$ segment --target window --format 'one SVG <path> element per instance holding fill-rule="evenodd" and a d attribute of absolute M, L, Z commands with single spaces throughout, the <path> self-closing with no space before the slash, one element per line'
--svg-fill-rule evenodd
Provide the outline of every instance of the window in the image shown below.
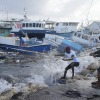
<path fill-rule="evenodd" d="M 0 29 L 0 33 L 4 33 L 6 32 L 2 29 Z"/>
<path fill-rule="evenodd" d="M 45 24 L 42 24 L 42 28 L 45 28 Z"/>
<path fill-rule="evenodd" d="M 63 23 L 63 26 L 68 26 L 68 23 Z"/>
<path fill-rule="evenodd" d="M 23 22 L 22 27 L 25 27 L 25 23 L 24 24 Z"/>
<path fill-rule="evenodd" d="M 29 27 L 32 27 L 32 23 L 29 23 Z"/>
<path fill-rule="evenodd" d="M 33 27 L 35 27 L 35 23 L 33 23 Z"/>
<path fill-rule="evenodd" d="M 41 27 L 41 23 L 40 22 L 39 27 Z"/>
<path fill-rule="evenodd" d="M 81 34 L 78 34 L 78 37 L 81 37 Z"/>
<path fill-rule="evenodd" d="M 74 36 L 77 36 L 77 33 L 74 33 Z"/>
<path fill-rule="evenodd" d="M 56 23 L 56 26 L 60 25 L 58 24 L 60 23 Z"/>
<path fill-rule="evenodd" d="M 83 35 L 82 37 L 83 39 L 88 40 L 89 37 L 87 35 Z"/>
<path fill-rule="evenodd" d="M 69 22 L 69 26 L 77 26 L 79 24 L 74 22 Z"/>
<path fill-rule="evenodd" d="M 28 27 L 28 23 L 26 23 L 26 27 Z"/>
<path fill-rule="evenodd" d="M 39 23 L 37 23 L 37 27 L 39 27 Z"/>
<path fill-rule="evenodd" d="M 36 27 L 38 27 L 38 23 L 36 23 Z"/>

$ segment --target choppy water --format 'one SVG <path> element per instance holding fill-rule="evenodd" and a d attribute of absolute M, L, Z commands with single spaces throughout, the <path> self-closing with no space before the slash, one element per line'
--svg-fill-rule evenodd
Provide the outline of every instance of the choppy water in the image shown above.
<path fill-rule="evenodd" d="M 55 57 L 55 54 L 57 54 L 57 51 L 55 50 L 48 53 L 42 53 L 31 55 L 22 55 L 20 54 L 16 56 L 16 54 L 10 54 L 9 61 L 4 63 L 1 63 L 0 66 L 0 78 L 1 78 L 0 82 L 1 86 L 0 87 L 1 91 L 3 90 L 4 86 L 7 88 L 11 87 L 15 87 L 19 88 L 23 85 L 27 84 L 28 83 L 32 83 L 42 85 L 50 85 L 54 84 L 55 81 L 62 76 L 65 68 L 68 64 L 69 62 L 64 61 L 63 62 L 62 57 L 59 56 Z M 85 67 L 89 65 L 90 63 L 95 62 L 93 57 L 87 56 L 84 58 L 85 57 L 81 57 L 78 59 L 82 62 L 81 63 L 79 67 L 75 69 L 75 72 L 79 72 Z M 71 77 L 71 70 L 69 70 L 67 74 L 67 76 Z M 14 58 L 15 59 L 11 59 L 12 55 Z"/>

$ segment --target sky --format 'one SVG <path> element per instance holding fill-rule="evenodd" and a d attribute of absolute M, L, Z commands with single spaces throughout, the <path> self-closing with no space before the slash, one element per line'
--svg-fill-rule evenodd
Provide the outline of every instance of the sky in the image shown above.
<path fill-rule="evenodd" d="M 82 21 L 87 19 L 90 20 L 99 20 L 100 18 L 100 9 L 99 11 L 100 7 L 100 0 L 0 0 L 0 19 L 6 19 L 17 18 L 22 19 L 25 13 L 26 15 L 27 13 L 27 17 L 30 19 L 35 20 L 44 20 L 61 21 Z"/>

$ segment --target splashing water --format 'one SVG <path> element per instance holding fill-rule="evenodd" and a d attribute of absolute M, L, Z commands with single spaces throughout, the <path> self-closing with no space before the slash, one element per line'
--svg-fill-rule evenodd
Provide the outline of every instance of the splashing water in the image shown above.
<path fill-rule="evenodd" d="M 1 67 L 2 71 L 1 75 L 6 73 L 6 75 L 10 73 L 13 76 L 19 78 L 19 82 L 13 83 L 15 84 L 9 83 L 6 81 L 2 79 L 0 79 L 0 90 L 1 90 L 0 92 L 7 88 L 13 87 L 14 86 L 18 89 L 20 90 L 22 86 L 25 86 L 25 84 L 30 83 L 32 83 L 40 85 L 49 85 L 49 86 L 54 84 L 56 81 L 58 79 L 63 75 L 65 67 L 71 62 L 67 61 L 63 61 L 62 58 L 63 57 L 57 56 L 59 57 L 55 57 L 55 51 L 51 51 L 53 52 L 50 52 L 46 54 L 45 53 L 43 54 L 39 54 L 35 55 L 38 57 L 35 57 L 35 61 L 32 61 L 34 62 L 24 64 L 23 66 L 26 65 L 24 66 L 29 66 L 31 67 L 20 67 L 20 65 L 16 66 L 11 66 Z M 79 66 L 75 68 L 75 73 L 77 73 L 81 71 L 85 68 L 87 68 L 87 67 L 90 63 L 95 62 L 94 58 L 89 56 L 84 56 L 86 57 L 81 57 L 79 58 L 80 64 Z M 68 70 L 67 77 L 71 77 L 72 73 L 71 70 Z"/>

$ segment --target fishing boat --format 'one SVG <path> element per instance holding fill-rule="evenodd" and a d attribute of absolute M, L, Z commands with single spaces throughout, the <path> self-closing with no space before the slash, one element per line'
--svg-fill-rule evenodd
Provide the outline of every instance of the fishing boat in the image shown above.
<path fill-rule="evenodd" d="M 63 31 L 59 31 L 58 34 L 60 34 L 60 32 L 62 32 L 61 34 L 65 33 L 64 34 L 68 34 L 66 32 L 69 32 L 72 31 L 71 29 L 73 28 L 73 31 L 75 31 L 76 30 L 76 27 L 78 23 L 72 23 L 72 22 L 69 22 L 69 23 L 62 23 L 62 25 L 60 25 L 61 23 L 59 23 L 59 25 L 55 24 L 60 27 L 56 30 L 54 31 L 50 29 L 46 29 L 45 26 L 47 24 L 44 21 L 30 21 L 30 20 L 24 20 L 20 22 L 20 21 L 13 22 L 13 27 L 12 28 L 11 33 L 15 35 L 15 37 L 19 37 L 20 36 L 20 34 L 25 34 L 28 38 L 31 41 L 32 38 L 37 39 L 37 40 L 42 40 L 45 37 L 46 41 L 48 41 L 48 39 L 49 39 L 49 42 L 47 43 L 48 45 L 45 44 L 45 45 L 43 44 L 42 43 L 41 44 L 36 41 L 34 41 L 35 45 L 38 44 L 38 46 L 40 46 L 42 49 L 37 48 L 36 46 L 34 46 L 34 48 L 37 48 L 37 49 L 33 49 L 33 45 L 31 45 L 32 46 L 32 48 L 28 46 L 30 46 L 30 44 L 28 44 L 27 40 L 25 40 L 27 45 L 28 44 L 28 45 L 25 46 L 20 46 L 21 45 L 16 43 L 16 41 L 20 41 L 20 39 L 17 38 L 15 38 L 16 39 L 10 40 L 11 42 L 6 41 L 6 43 L 2 43 L 3 45 L 1 45 L 2 48 L 6 48 L 7 50 L 16 50 L 16 51 L 26 52 L 26 49 L 28 53 L 29 51 L 31 52 L 31 51 L 38 51 L 39 52 L 49 51 L 50 50 L 50 45 L 52 41 L 53 44 L 56 44 L 57 46 L 60 45 L 64 38 L 62 37 L 62 38 L 57 38 L 57 33 L 56 32 L 57 32 L 57 30 L 59 30 L 59 28 L 66 28 L 66 27 L 71 30 L 70 30 L 65 31 L 64 33 Z M 51 37 L 54 37 L 54 34 L 56 35 L 56 37 L 54 38 L 54 40 L 51 40 L 50 35 Z M 14 44 L 11 44 L 9 45 L 9 44 L 6 44 L 6 43 L 14 43 Z M 78 49 L 74 47 L 71 45 L 73 48 Z M 69 46 L 69 42 L 67 42 Z M 50 37 L 48 38 L 47 35 Z M 15 42 L 12 42 L 12 41 L 15 41 Z M 13 45 L 13 47 L 12 46 Z M 16 45 L 18 45 L 16 46 Z M 26 48 L 26 47 L 28 47 Z M 80 48 L 82 48 L 80 47 Z M 60 26 L 59 25 L 60 25 Z M 62 26 L 63 25 L 63 26 Z M 60 29 L 61 30 L 61 29 Z M 49 38 L 50 38 L 50 39 Z M 63 39 L 62 38 L 63 38 Z M 2 40 L 2 39 L 1 39 Z M 7 39 L 6 39 L 7 40 Z M 30 43 L 30 42 L 29 42 Z M 64 42 L 65 43 L 65 42 Z M 71 43 L 72 44 L 72 43 Z M 41 46 L 40 45 L 41 45 Z M 30 48 L 31 48 L 31 49 Z M 22 50 L 22 51 L 21 50 Z"/>
<path fill-rule="evenodd" d="M 80 22 L 76 22 L 72 21 L 74 22 L 70 21 L 68 22 L 56 22 L 54 25 L 54 29 L 56 32 L 56 34 L 62 36 L 67 37 L 71 37 L 73 33 L 73 32 L 77 31 L 77 27 L 79 23 Z"/>
<path fill-rule="evenodd" d="M 72 40 L 79 43 L 85 45 L 90 46 L 94 47 L 92 46 L 97 46 L 100 42 L 100 34 L 96 35 L 93 35 L 85 34 L 81 32 L 74 32 L 71 38 L 72 38 Z"/>
<path fill-rule="evenodd" d="M 0 28 L 0 48 L 4 50 L 11 51 L 17 51 L 21 53 L 32 54 L 34 52 L 46 52 L 50 50 L 50 44 L 48 43 L 43 43 L 43 41 L 40 41 L 36 38 L 31 38 L 31 39 L 26 36 L 27 35 L 21 34 L 22 35 L 17 34 L 17 35 L 14 33 L 10 33 L 11 27 L 9 30 L 9 26 L 7 29 L 7 27 L 4 27 Z M 22 40 L 23 38 L 24 43 L 25 44 L 21 45 L 20 44 L 21 41 L 19 37 L 21 36 Z M 2 31 L 3 29 L 3 33 Z"/>
<path fill-rule="evenodd" d="M 55 29 L 56 33 L 66 33 L 74 31 L 78 30 L 77 29 L 78 22 L 56 22 L 54 26 L 54 31 Z"/>
<path fill-rule="evenodd" d="M 29 39 L 23 38 L 25 42 L 25 44 L 24 45 L 20 45 L 20 39 L 17 37 L 1 37 L 0 35 L 0 48 L 4 50 L 11 51 L 15 51 L 20 53 L 31 54 L 35 52 L 45 52 L 50 51 L 50 44 L 43 43 L 39 41 L 37 41 L 33 39 L 27 40 Z"/>
<path fill-rule="evenodd" d="M 28 20 L 23 20 L 19 22 L 13 22 L 13 24 L 12 28 L 11 33 L 14 33 L 17 37 L 20 33 L 24 33 L 28 35 L 27 36 L 30 38 L 34 38 L 35 37 L 39 39 L 41 39 L 45 38 L 45 34 L 54 34 L 57 32 L 55 31 L 50 29 L 46 29 L 45 26 L 46 25 L 45 21 L 34 21 L 30 20 L 26 19 Z"/>

